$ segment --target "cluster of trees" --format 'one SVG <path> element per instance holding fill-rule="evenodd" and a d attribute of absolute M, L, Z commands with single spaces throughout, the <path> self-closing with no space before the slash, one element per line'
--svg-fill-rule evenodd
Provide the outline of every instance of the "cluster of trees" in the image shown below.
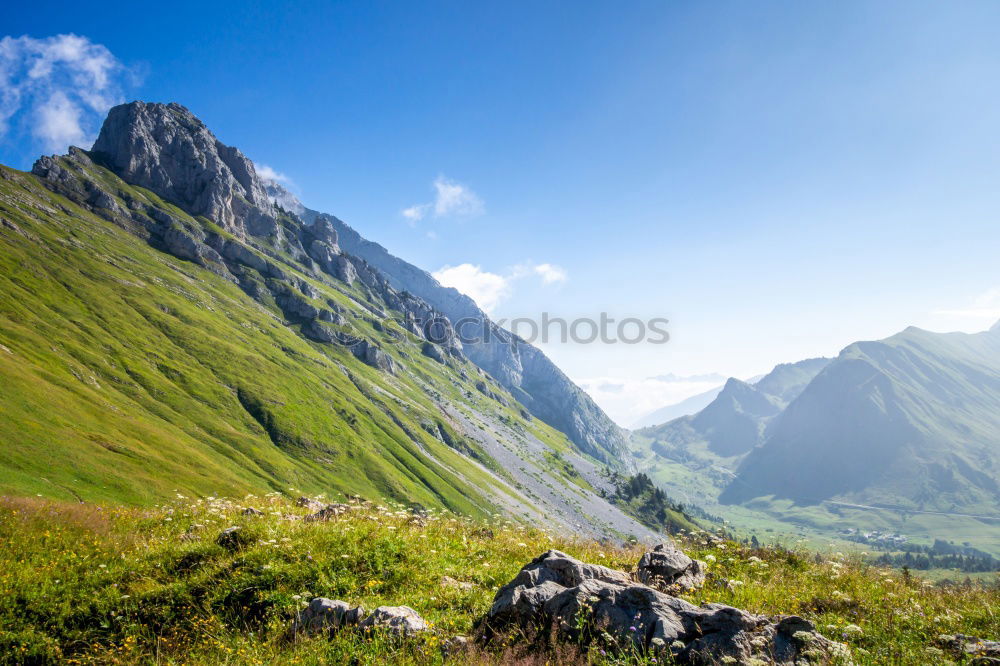
<path fill-rule="evenodd" d="M 686 513 L 684 505 L 673 501 L 662 489 L 658 488 L 646 474 L 641 473 L 628 477 L 613 473 L 611 479 L 615 487 L 615 494 L 608 499 L 621 506 L 638 520 L 649 527 L 671 533 L 675 533 L 682 528 L 692 528 L 693 522 Z"/>
<path fill-rule="evenodd" d="M 901 567 L 917 570 L 925 570 L 937 568 L 954 569 L 964 572 L 1000 572 L 1000 561 L 989 554 L 970 546 L 961 546 L 938 539 L 932 546 L 907 545 L 905 552 L 897 553 L 886 553 L 873 560 L 878 565 Z"/>

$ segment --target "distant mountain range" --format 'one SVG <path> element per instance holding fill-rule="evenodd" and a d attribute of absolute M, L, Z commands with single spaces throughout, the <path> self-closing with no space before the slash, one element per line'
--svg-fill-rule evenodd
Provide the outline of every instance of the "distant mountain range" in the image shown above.
<path fill-rule="evenodd" d="M 806 385 L 830 360 L 819 358 L 778 366 L 753 384 L 731 377 L 699 412 L 645 429 L 645 434 L 654 436 L 661 440 L 673 442 L 686 442 L 701 441 L 707 444 L 710 451 L 719 456 L 726 457 L 743 454 L 762 442 L 769 423 Z M 702 399 L 713 392 L 690 399 Z"/>
<path fill-rule="evenodd" d="M 972 542 L 984 535 L 995 553 L 1000 544 L 1000 324 L 980 334 L 936 333 L 910 328 L 885 340 L 853 343 L 833 359 L 815 359 L 779 366 L 752 386 L 731 378 L 713 401 L 698 413 L 635 432 L 632 443 L 641 467 L 677 495 L 685 488 L 692 500 L 720 508 L 742 506 L 762 510 L 780 519 L 818 526 L 836 523 L 834 513 L 852 509 L 880 511 L 878 521 L 890 514 L 909 519 L 910 529 L 927 531 L 929 522 L 941 517 L 967 521 L 960 534 Z M 840 526 L 851 525 L 841 516 Z"/>
<path fill-rule="evenodd" d="M 837 498 L 852 502 L 890 504 L 918 510 L 956 511 L 1000 515 L 1000 330 L 995 329 L 974 335 L 960 333 L 942 334 L 911 328 L 882 341 L 853 343 L 802 389 L 774 422 L 763 444 L 749 453 L 738 469 L 737 476 L 720 497 L 724 503 L 741 503 L 765 494 L 807 504 Z"/>
<path fill-rule="evenodd" d="M 634 430 L 659 425 L 681 417 L 697 413 L 710 404 L 723 389 L 724 385 L 720 385 L 709 390 L 695 395 L 676 403 L 659 408 L 647 414 L 638 420 L 632 427 Z"/>

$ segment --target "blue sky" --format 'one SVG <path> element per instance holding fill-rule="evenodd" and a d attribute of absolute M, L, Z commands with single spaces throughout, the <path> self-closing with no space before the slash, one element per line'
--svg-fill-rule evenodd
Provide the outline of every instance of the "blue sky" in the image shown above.
<path fill-rule="evenodd" d="M 649 380 L 653 375 L 711 373 L 749 377 L 783 361 L 834 354 L 853 340 L 883 337 L 912 324 L 935 330 L 981 330 L 1000 317 L 1000 64 L 1000 2 L 906 2 L 391 3 L 171 3 L 169 7 L 103 2 L 99 12 L 84 3 L 7 3 L 0 11 L 0 35 L 36 40 L 8 42 L 1 101 L 10 115 L 0 142 L 0 162 L 24 169 L 68 135 L 52 108 L 52 89 L 94 86 L 93 78 L 66 76 L 13 100 L 8 93 L 24 81 L 16 60 L 55 35 L 76 34 L 112 59 L 96 107 L 111 99 L 178 101 L 193 110 L 224 140 L 287 177 L 306 205 L 334 213 L 402 257 L 458 283 L 503 318 L 553 316 L 669 317 L 672 340 L 666 345 L 546 345 L 546 351 L 621 422 L 705 387 L 704 383 Z M 79 136 L 94 138 L 98 112 L 82 112 Z"/>

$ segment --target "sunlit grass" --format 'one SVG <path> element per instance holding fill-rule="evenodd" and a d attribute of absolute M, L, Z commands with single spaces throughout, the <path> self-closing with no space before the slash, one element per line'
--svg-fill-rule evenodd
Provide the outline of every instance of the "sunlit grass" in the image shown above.
<path fill-rule="evenodd" d="M 558 548 L 584 560 L 630 571 L 638 560 L 643 548 L 576 541 L 512 523 L 500 517 L 480 522 L 437 510 L 420 516 L 396 505 L 362 505 L 325 523 L 302 522 L 306 511 L 284 496 L 274 494 L 240 500 L 178 498 L 167 506 L 145 509 L 51 503 L 35 499 L 3 499 L 0 509 L 0 652 L 7 663 L 248 663 L 439 663 L 442 643 L 457 635 L 470 635 L 497 592 L 527 561 L 550 548 Z M 989 637 L 1000 635 L 1000 594 L 996 586 L 938 587 L 921 580 L 863 566 L 853 559 L 767 549 L 753 550 L 706 533 L 685 537 L 683 545 L 691 555 L 710 562 L 707 586 L 687 598 L 696 603 L 721 602 L 763 613 L 796 613 L 813 620 L 824 635 L 849 645 L 856 663 L 925 663 L 938 635 L 960 633 Z M 335 638 L 289 639 L 287 631 L 292 615 L 316 595 L 338 599 L 370 608 L 380 605 L 411 605 L 433 625 L 430 634 L 402 642 L 345 631 Z M 244 547 L 232 553 L 216 544 L 218 533 L 234 524 L 241 527 Z M 514 661 L 514 654 L 476 651 L 457 656 L 458 663 Z M 613 657 L 570 649 L 545 658 L 557 661 L 607 661 Z M 262 518 L 241 515 L 247 505 L 264 511 Z"/>

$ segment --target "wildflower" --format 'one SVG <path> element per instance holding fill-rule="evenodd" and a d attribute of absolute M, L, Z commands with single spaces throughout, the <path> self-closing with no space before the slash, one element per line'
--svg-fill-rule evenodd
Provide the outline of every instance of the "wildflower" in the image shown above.
<path fill-rule="evenodd" d="M 634 626 L 630 626 L 629 629 L 630 631 L 634 632 L 636 631 L 636 627 Z"/>
<path fill-rule="evenodd" d="M 847 624 L 843 629 L 843 634 L 844 638 L 855 637 L 859 637 L 863 635 L 863 631 L 861 627 L 857 625 L 853 624 Z"/>

